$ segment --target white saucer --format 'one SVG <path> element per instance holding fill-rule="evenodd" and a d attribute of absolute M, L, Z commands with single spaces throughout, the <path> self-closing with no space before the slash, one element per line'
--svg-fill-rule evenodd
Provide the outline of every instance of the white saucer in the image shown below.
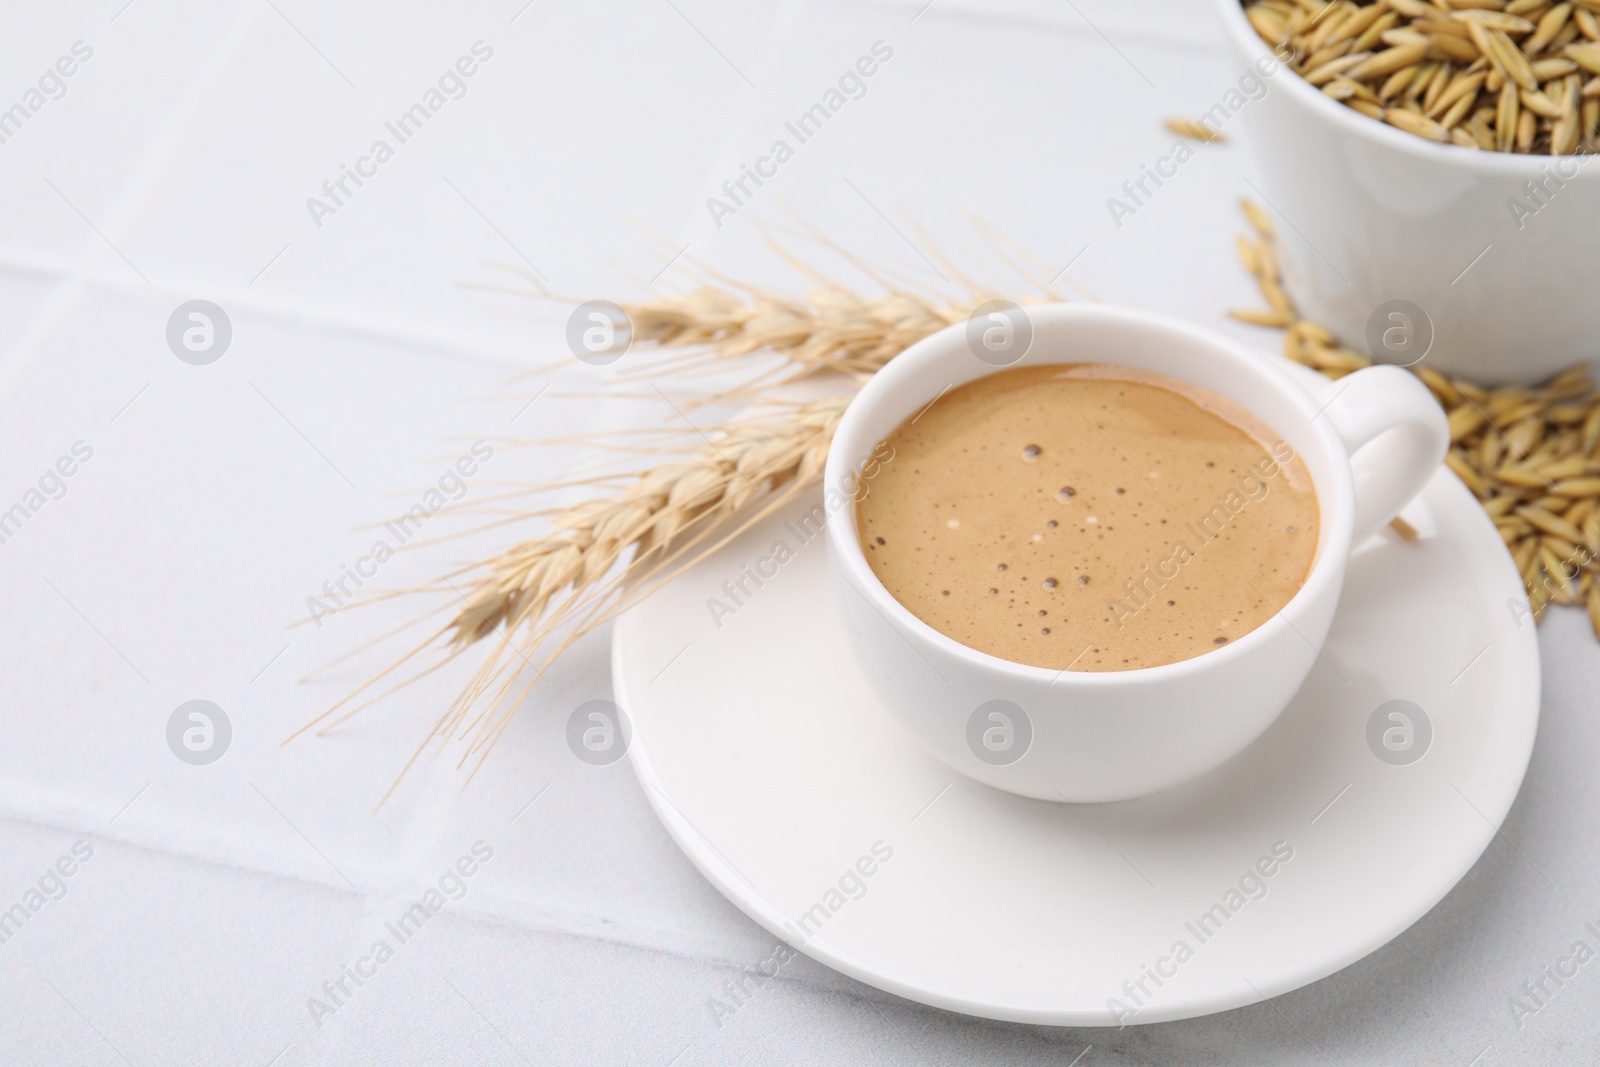
<path fill-rule="evenodd" d="M 1058 804 L 1013 797 L 962 777 L 927 755 L 880 709 L 857 669 L 828 584 L 822 537 L 803 543 L 778 514 L 631 611 L 616 626 L 613 658 L 616 700 L 632 719 L 631 760 L 651 803 L 676 842 L 716 887 L 764 928 L 834 969 L 908 999 L 986 1018 L 1057 1025 L 1109 1025 L 1173 1020 L 1244 1006 L 1315 981 L 1378 949 L 1433 907 L 1469 869 L 1493 837 L 1521 785 L 1537 727 L 1540 675 L 1534 624 L 1510 607 L 1527 599 L 1493 525 L 1457 478 L 1443 470 L 1405 514 L 1422 538 L 1408 545 L 1387 531 L 1356 552 L 1324 656 L 1284 715 L 1245 753 L 1200 780 L 1150 798 L 1105 805 Z M 1391 699 L 1421 707 L 1433 734 L 1422 757 L 1406 765 L 1382 761 L 1369 743 L 1369 719 Z M 732 612 L 714 621 L 708 598 L 734 606 L 723 587 L 783 540 L 796 553 Z M 1238 892 L 1242 876 L 1277 844 L 1293 858 L 1272 864 L 1259 900 Z M 1423 747 L 1420 727 L 1407 756 Z"/>

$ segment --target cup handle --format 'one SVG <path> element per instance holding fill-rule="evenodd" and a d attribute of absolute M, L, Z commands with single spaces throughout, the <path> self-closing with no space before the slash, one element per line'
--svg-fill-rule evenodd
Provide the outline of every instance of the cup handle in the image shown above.
<path fill-rule="evenodd" d="M 1449 424 L 1441 408 L 1426 387 L 1412 374 L 1395 366 L 1375 366 L 1355 372 L 1331 384 L 1324 394 L 1324 414 L 1343 442 L 1349 455 L 1356 492 L 1351 545 L 1355 547 L 1390 522 L 1409 501 L 1421 492 L 1442 463 L 1449 445 Z"/>

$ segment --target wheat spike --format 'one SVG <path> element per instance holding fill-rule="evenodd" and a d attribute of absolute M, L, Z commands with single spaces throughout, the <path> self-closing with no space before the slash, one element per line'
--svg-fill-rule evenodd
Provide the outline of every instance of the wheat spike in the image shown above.
<path fill-rule="evenodd" d="M 484 566 L 487 572 L 472 585 L 465 604 L 450 622 L 451 642 L 460 647 L 471 643 L 502 627 L 512 630 L 541 621 L 554 599 L 565 593 L 583 595 L 627 555 L 627 570 L 640 570 L 661 559 L 678 536 L 704 523 L 713 528 L 748 511 L 753 502 L 783 487 L 810 485 L 820 474 L 835 429 L 849 398 L 836 397 L 797 406 L 791 420 L 736 423 L 721 430 L 698 454 L 650 469 L 617 494 L 586 501 L 554 519 L 547 534 L 514 546 Z"/>
<path fill-rule="evenodd" d="M 941 303 L 910 292 L 895 292 L 877 299 L 864 298 L 839 286 L 813 290 L 804 301 L 758 291 L 746 297 L 728 290 L 705 286 L 683 296 L 622 305 L 632 321 L 635 339 L 666 348 L 698 348 L 718 359 L 735 359 L 765 350 L 777 354 L 806 374 L 834 371 L 867 377 L 908 346 L 955 322 L 964 321 L 981 300 L 965 300 Z"/>
<path fill-rule="evenodd" d="M 945 280 L 964 291 L 954 297 L 902 272 L 863 260 L 797 216 L 802 236 L 831 252 L 876 284 L 882 295 L 866 296 L 815 267 L 767 233 L 766 247 L 782 262 L 796 270 L 808 285 L 804 296 L 792 296 L 732 279 L 690 256 L 679 260 L 697 281 L 683 292 L 618 305 L 628 317 L 634 343 L 659 356 L 638 362 L 619 376 L 636 381 L 668 374 L 679 376 L 716 371 L 753 355 L 773 356 L 772 364 L 747 380 L 741 388 L 720 393 L 713 399 L 758 398 L 774 386 L 817 375 L 839 373 L 863 381 L 906 348 L 949 325 L 965 321 L 979 305 L 1005 295 L 967 276 L 913 221 L 912 225 Z M 1039 294 L 1018 297 L 1016 303 L 1063 300 L 1033 267 L 1018 261 L 1015 246 L 985 222 L 973 220 L 985 244 Z M 579 300 L 554 294 L 538 277 L 513 264 L 491 264 L 530 283 L 532 291 L 473 286 L 577 304 Z M 1093 300 L 1098 298 L 1069 279 L 1068 283 Z M 1035 264 L 1047 274 L 1056 268 Z"/>
<path fill-rule="evenodd" d="M 461 761 L 477 753 L 475 771 L 510 721 L 519 702 L 546 668 L 573 642 L 735 536 L 821 478 L 834 432 L 850 397 L 839 396 L 788 406 L 785 414 L 736 422 L 710 433 L 701 449 L 638 473 L 619 490 L 583 502 L 557 515 L 543 535 L 517 544 L 466 573 L 451 574 L 424 589 L 455 592 L 462 601 L 446 623 L 384 671 L 309 722 L 287 740 L 312 727 L 329 728 L 492 635 L 499 637 L 463 692 L 435 724 L 416 755 L 433 740 L 470 739 Z M 328 721 L 354 698 L 430 650 L 443 652 L 441 661 Z"/>

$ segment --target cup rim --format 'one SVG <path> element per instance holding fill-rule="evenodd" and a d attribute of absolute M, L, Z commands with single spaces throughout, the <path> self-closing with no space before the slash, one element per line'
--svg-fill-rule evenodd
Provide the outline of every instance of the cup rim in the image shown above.
<path fill-rule="evenodd" d="M 973 668 L 1006 674 L 1018 680 L 1068 688 L 1092 688 L 1178 681 L 1253 654 L 1288 630 L 1300 632 L 1294 621 L 1331 592 L 1336 593 L 1350 552 L 1354 506 L 1354 485 L 1346 448 L 1327 420 L 1323 420 L 1315 397 L 1268 356 L 1222 334 L 1173 316 L 1124 306 L 1064 303 L 1029 305 L 1025 310 L 1037 329 L 1042 320 L 1110 322 L 1126 329 L 1155 329 L 1241 363 L 1269 383 L 1290 410 L 1301 417 L 1332 460 L 1330 485 L 1312 478 L 1319 508 L 1319 545 L 1309 573 L 1293 597 L 1258 627 L 1229 644 L 1171 663 L 1119 671 L 1072 671 L 1022 664 L 967 646 L 920 619 L 887 590 L 870 566 L 858 540 L 854 495 L 845 493 L 848 503 L 826 525 L 827 540 L 836 563 L 846 568 L 845 581 L 894 625 Z M 849 451 L 844 447 L 867 412 L 892 396 L 902 378 L 920 361 L 937 359 L 955 350 L 967 355 L 964 322 L 950 325 L 914 344 L 876 373 L 849 403 L 837 427 L 824 470 L 824 488 L 851 484 Z M 1008 368 L 994 367 L 979 378 Z M 1269 426 L 1273 421 L 1253 410 Z"/>
<path fill-rule="evenodd" d="M 1403 131 L 1362 114 L 1330 98 L 1288 67 L 1268 46 L 1245 16 L 1242 0 L 1216 0 L 1225 30 L 1245 54 L 1270 58 L 1281 66 L 1289 78 L 1288 92 L 1303 104 L 1357 136 L 1425 161 L 1499 176 L 1538 177 L 1540 166 L 1549 166 L 1560 159 L 1582 161 L 1594 157 L 1597 153 L 1575 153 L 1564 155 L 1535 155 L 1471 149 L 1451 143 L 1439 144 Z M 1568 177 L 1562 173 L 1562 181 L 1575 180 L 1579 174 Z"/>

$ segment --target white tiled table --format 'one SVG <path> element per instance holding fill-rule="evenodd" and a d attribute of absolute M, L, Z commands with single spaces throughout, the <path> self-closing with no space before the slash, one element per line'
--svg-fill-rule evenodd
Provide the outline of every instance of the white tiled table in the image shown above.
<path fill-rule="evenodd" d="M 0 909 L 45 879 L 56 895 L 0 946 L 0 1063 L 84 1063 L 1070 1063 L 1592 1063 L 1600 1036 L 1600 963 L 1585 968 L 1518 1029 L 1507 1002 L 1600 916 L 1596 693 L 1600 660 L 1580 616 L 1561 612 L 1544 627 L 1545 721 L 1526 787 L 1503 832 L 1465 881 L 1414 929 L 1348 971 L 1267 1004 L 1201 1020 L 1117 1031 L 1050 1031 L 967 1019 L 902 1002 L 802 959 L 719 1026 L 707 1001 L 771 951 L 770 939 L 703 882 L 658 826 L 625 764 L 593 769 L 571 758 L 561 732 L 572 707 L 610 692 L 605 631 L 582 641 L 538 689 L 468 790 L 451 759 L 425 760 L 377 815 L 371 809 L 471 664 L 440 672 L 325 738 L 278 742 L 384 662 L 370 655 L 303 684 L 300 678 L 401 620 L 405 606 L 361 608 L 306 626 L 306 599 L 372 544 L 370 525 L 405 508 L 475 439 L 496 443 L 471 492 L 557 474 L 569 456 L 510 446 L 509 440 L 647 423 L 660 405 L 592 395 L 609 372 L 582 369 L 508 380 L 561 354 L 562 308 L 459 286 L 513 282 L 488 259 L 536 272 L 564 295 L 632 297 L 679 280 L 690 257 L 747 279 L 796 286 L 751 223 L 786 226 L 785 205 L 865 255 L 931 276 L 908 217 L 977 276 L 1015 287 L 962 213 L 975 212 L 1098 296 L 1177 313 L 1270 346 L 1275 339 L 1225 322 L 1223 310 L 1255 299 L 1231 252 L 1250 157 L 1243 143 L 1205 149 L 1120 229 L 1104 201 L 1172 143 L 1159 119 L 1203 110 L 1231 79 L 1203 0 L 893 4 L 672 2 L 407 4 L 97 2 L 17 11 L 0 42 L 0 107 L 10 107 L 79 40 L 93 52 L 0 150 L 0 508 L 9 508 L 80 440 L 94 454 L 1 547 Z M 880 40 L 894 53 L 838 115 L 719 229 L 704 203 Z M 317 1024 L 308 1005 L 476 841 L 494 850 L 454 901 Z M 480 40 L 491 53 L 424 127 L 320 221 L 306 206 Z M 235 731 L 228 755 L 208 768 L 181 764 L 164 742 L 171 710 L 198 697 L 225 707 Z M 219 363 L 194 368 L 166 348 L 167 316 L 196 297 L 226 309 L 234 339 Z M 493 535 L 388 562 L 369 587 L 405 585 L 496 541 Z M 94 854 L 58 883 L 46 875 L 81 839 Z"/>

